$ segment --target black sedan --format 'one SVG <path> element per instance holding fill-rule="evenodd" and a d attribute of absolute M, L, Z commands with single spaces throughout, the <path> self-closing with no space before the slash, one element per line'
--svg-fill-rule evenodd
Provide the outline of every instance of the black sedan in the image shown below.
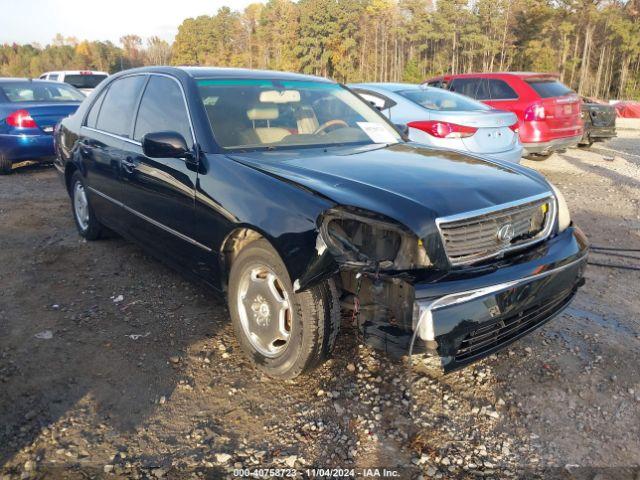
<path fill-rule="evenodd" d="M 345 87 L 322 78 L 274 72 L 229 69 L 152 67 L 125 71 L 104 81 L 73 116 L 63 120 L 55 135 L 59 154 L 57 164 L 70 195 L 76 227 L 84 238 L 94 241 L 107 227 L 138 243 L 169 264 L 209 284 L 228 299 L 230 314 L 241 346 L 258 366 L 275 377 L 291 378 L 318 365 L 331 353 L 340 324 L 340 308 L 351 309 L 365 341 L 394 354 L 426 353 L 438 360 L 445 371 L 461 367 L 506 345 L 554 317 L 568 305 L 582 281 L 588 247 L 584 234 L 572 224 L 563 196 L 538 173 L 523 167 L 454 152 L 434 150 L 407 141 L 384 117 Z"/>

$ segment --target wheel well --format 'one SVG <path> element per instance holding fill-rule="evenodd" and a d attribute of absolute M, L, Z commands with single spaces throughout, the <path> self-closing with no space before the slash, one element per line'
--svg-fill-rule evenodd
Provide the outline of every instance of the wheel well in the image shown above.
<path fill-rule="evenodd" d="M 238 228 L 230 233 L 225 240 L 221 249 L 220 259 L 221 265 L 220 271 L 223 277 L 221 282 L 224 289 L 227 289 L 228 278 L 231 267 L 241 250 L 251 243 L 264 237 L 256 231 L 249 228 Z"/>
<path fill-rule="evenodd" d="M 77 170 L 77 167 L 72 163 L 67 163 L 65 167 L 65 184 L 68 192 L 71 192 L 70 191 L 71 185 L 70 187 L 71 178 L 76 170 Z"/>

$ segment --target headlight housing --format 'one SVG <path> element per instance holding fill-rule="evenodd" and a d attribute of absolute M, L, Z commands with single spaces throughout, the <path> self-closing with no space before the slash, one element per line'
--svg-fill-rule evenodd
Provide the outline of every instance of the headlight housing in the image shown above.
<path fill-rule="evenodd" d="M 559 189 L 554 185 L 550 182 L 548 182 L 552 188 L 557 201 L 558 207 L 558 231 L 561 232 L 565 230 L 570 226 L 571 222 L 571 218 L 569 209 L 565 199 L 563 195 Z"/>
<path fill-rule="evenodd" d="M 430 262 L 422 242 L 412 233 L 399 224 L 374 213 L 352 209 L 333 209 L 326 212 L 319 220 L 320 238 L 325 245 L 319 245 L 319 251 L 325 246 L 340 264 L 356 267 L 369 267 L 373 269 L 387 269 L 402 270 L 430 266 Z"/>

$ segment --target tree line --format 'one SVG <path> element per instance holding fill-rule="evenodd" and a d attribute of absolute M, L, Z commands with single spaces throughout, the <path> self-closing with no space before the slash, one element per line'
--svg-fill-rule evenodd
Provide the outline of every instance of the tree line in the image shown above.
<path fill-rule="evenodd" d="M 31 77 L 36 78 L 44 72 L 58 70 L 99 70 L 111 73 L 130 68 L 146 65 L 159 65 L 171 63 L 171 45 L 158 37 L 151 37 L 144 42 L 142 38 L 136 35 L 127 35 L 120 38 L 120 46 L 108 41 L 81 41 L 74 37 L 65 37 L 58 33 L 50 45 L 43 47 L 36 44 L 8 44 L 0 45 L 0 76 L 23 77 Z"/>
<path fill-rule="evenodd" d="M 144 41 L 133 34 L 122 38 L 120 47 L 108 42 L 81 42 L 58 39 L 44 49 L 29 45 L 0 47 L 0 74 L 36 74 L 40 71 L 64 68 L 98 68 L 114 71 L 142 64 L 209 65 L 288 70 L 330 77 L 340 81 L 389 81 L 420 82 L 433 75 L 479 71 L 537 71 L 558 73 L 562 81 L 584 95 L 600 98 L 640 98 L 640 0 L 298 0 L 270 0 L 250 5 L 241 11 L 222 6 L 215 15 L 184 19 L 172 46 L 157 38 Z"/>

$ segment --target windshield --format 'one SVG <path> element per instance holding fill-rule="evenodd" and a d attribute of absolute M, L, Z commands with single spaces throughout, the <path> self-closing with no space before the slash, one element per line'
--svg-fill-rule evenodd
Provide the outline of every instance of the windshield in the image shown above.
<path fill-rule="evenodd" d="M 400 134 L 382 118 L 380 114 L 355 95 L 337 84 L 311 81 L 289 81 L 242 79 L 198 80 L 199 90 L 215 139 L 223 148 L 236 150 L 285 147 L 290 146 L 326 146 L 351 144 L 396 143 L 401 140 Z"/>
<path fill-rule="evenodd" d="M 85 97 L 82 93 L 70 86 L 60 83 L 28 82 L 0 83 L 0 88 L 10 102 L 20 103 L 21 102 L 57 102 L 82 101 Z"/>
<path fill-rule="evenodd" d="M 66 74 L 64 78 L 64 82 L 69 84 L 77 88 L 83 88 L 92 89 L 96 87 L 100 82 L 107 78 L 107 75 L 89 74 L 76 74 L 70 75 Z"/>
<path fill-rule="evenodd" d="M 562 96 L 574 93 L 571 89 L 566 86 L 559 81 L 555 80 L 527 80 L 527 82 L 536 92 L 542 98 L 546 98 Z"/>
<path fill-rule="evenodd" d="M 424 88 L 419 90 L 415 89 L 411 90 L 407 90 L 396 92 L 423 107 L 431 110 L 446 111 L 475 111 L 488 110 L 491 108 L 486 105 L 459 94 L 449 92 L 441 89 L 431 88 Z"/>

